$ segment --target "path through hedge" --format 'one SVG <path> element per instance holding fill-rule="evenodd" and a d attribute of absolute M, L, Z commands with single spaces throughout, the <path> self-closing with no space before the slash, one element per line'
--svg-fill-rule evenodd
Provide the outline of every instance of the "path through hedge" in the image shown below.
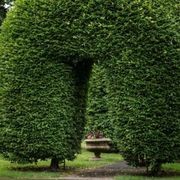
<path fill-rule="evenodd" d="M 113 180 L 115 176 L 122 175 L 138 175 L 142 176 L 146 174 L 146 170 L 144 167 L 138 168 L 133 167 L 128 165 L 127 164 L 125 161 L 119 161 L 119 162 L 109 165 L 104 166 L 99 168 L 93 169 L 88 169 L 82 170 L 71 175 L 70 176 L 58 178 L 60 180 L 60 179 L 69 180 Z M 169 171 L 165 172 L 163 170 L 161 176 L 165 176 L 169 177 L 176 176 L 180 176 L 180 173 L 178 172 Z M 57 178 L 55 179 L 57 180 Z"/>
<path fill-rule="evenodd" d="M 73 180 L 79 180 L 83 179 L 84 180 L 88 180 L 92 179 L 94 180 L 99 179 L 108 180 L 112 180 L 114 176 L 121 174 L 141 174 L 145 172 L 145 169 L 143 168 L 136 168 L 126 165 L 128 164 L 124 161 L 119 161 L 119 162 L 109 165 L 94 169 L 90 169 L 82 170 L 81 171 L 76 173 L 72 175 L 67 177 L 63 177 L 62 179 Z"/>

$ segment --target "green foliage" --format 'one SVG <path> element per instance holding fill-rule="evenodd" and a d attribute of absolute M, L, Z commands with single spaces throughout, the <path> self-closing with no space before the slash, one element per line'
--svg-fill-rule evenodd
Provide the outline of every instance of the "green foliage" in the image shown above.
<path fill-rule="evenodd" d="M 87 121 L 85 129 L 85 135 L 86 135 L 91 132 L 102 132 L 104 137 L 111 138 L 112 140 L 113 150 L 117 146 L 113 140 L 114 138 L 113 134 L 114 130 L 113 126 L 113 122 L 109 119 L 108 114 L 108 101 L 107 96 L 108 98 L 107 92 L 108 94 L 107 79 L 107 74 L 106 69 L 101 65 L 103 64 L 94 64 L 92 74 L 89 83 L 88 96 L 87 109 L 86 118 L 87 116 Z"/>
<path fill-rule="evenodd" d="M 79 152 L 85 121 L 84 117 L 86 100 L 87 82 L 92 64 L 87 58 L 85 62 L 75 57 L 64 57 L 57 54 L 58 50 L 58 46 L 61 47 L 60 41 L 56 40 L 56 37 L 51 41 L 53 35 L 59 35 L 59 32 L 55 33 L 56 24 L 52 27 L 54 18 L 51 13 L 57 13 L 52 10 L 49 15 L 43 14 L 45 5 L 47 9 L 45 12 L 48 12 L 49 4 L 38 2 L 40 5 L 38 13 L 36 1 L 18 1 L 16 5 L 9 14 L 7 20 L 3 25 L 1 37 L 1 62 L 0 66 L 1 70 L 0 104 L 1 114 L 0 150 L 4 155 L 12 160 L 35 162 L 39 159 L 52 158 L 56 158 L 60 160 L 67 159 L 74 160 L 75 154 Z M 42 30 L 38 29 L 40 23 L 42 23 Z M 70 64 L 72 58 L 76 63 Z M 30 9 L 24 9 L 29 4 Z M 36 12 L 40 15 L 32 16 Z M 49 8 L 54 8 L 53 3 Z M 55 42 L 54 47 L 51 43 Z M 22 26 L 22 21 L 25 24 Z M 56 16 L 60 19 L 59 15 Z"/>
<path fill-rule="evenodd" d="M 160 169 L 162 162 L 171 162 L 175 159 L 180 159 L 180 136 L 179 101 L 180 69 L 178 48 L 179 44 L 178 23 L 176 13 L 177 1 L 151 1 L 140 1 L 136 4 L 131 2 L 126 9 L 127 19 L 126 26 L 121 25 L 119 37 L 123 37 L 125 41 L 120 41 L 124 47 L 122 46 L 120 59 L 114 58 L 113 64 L 108 64 L 109 69 L 110 93 L 109 110 L 111 119 L 115 122 L 115 135 L 120 150 L 127 161 L 132 165 L 138 166 L 142 165 L 149 166 L 153 174 L 157 173 Z"/>
<path fill-rule="evenodd" d="M 107 137 L 109 137 L 109 134 L 111 130 L 111 125 L 108 119 L 108 115 L 107 98 L 107 88 L 105 74 L 105 70 L 99 65 L 95 64 L 93 67 L 93 69 L 91 77 L 89 83 L 88 97 L 87 110 L 87 118 L 86 133 L 93 131 L 101 131 Z"/>
<path fill-rule="evenodd" d="M 140 159 L 145 157 L 145 162 L 147 166 L 158 167 L 163 162 L 172 161 L 179 158 L 180 128 L 178 103 L 179 91 L 179 59 L 177 50 L 179 37 L 178 30 L 178 0 L 158 0 L 154 1 L 144 0 L 114 0 L 110 1 L 98 0 L 85 1 L 79 0 L 62 0 L 58 1 L 46 0 L 17 0 L 3 24 L 0 45 L 0 112 L 1 116 L 0 127 L 0 152 L 11 153 L 21 159 L 32 161 L 39 159 L 54 157 L 61 159 L 73 159 L 78 150 L 85 121 L 85 114 L 87 83 L 93 62 L 99 62 L 107 69 L 108 95 L 108 114 L 116 129 L 114 134 L 120 149 L 125 157 L 131 164 L 138 165 Z"/>
<path fill-rule="evenodd" d="M 42 159 L 53 156 L 59 159 L 72 159 L 77 150 L 78 146 L 76 144 L 78 140 L 73 117 L 75 110 L 74 101 L 75 103 L 74 97 L 70 96 L 72 93 L 74 96 L 75 88 L 72 76 L 72 69 L 55 61 L 38 62 L 37 58 L 41 58 L 40 56 L 36 56 L 33 60 L 37 59 L 36 63 L 23 56 L 23 63 L 21 63 L 20 58 L 13 70 L 17 75 L 11 80 L 11 89 L 7 91 L 3 100 L 3 104 L 5 109 L 6 117 L 1 123 L 2 132 L 1 133 L 1 149 L 5 152 L 13 153 L 19 160 L 28 161 L 37 161 L 38 159 Z M 30 59 L 33 59 L 32 55 Z M 69 112 L 70 107 L 71 111 Z"/>

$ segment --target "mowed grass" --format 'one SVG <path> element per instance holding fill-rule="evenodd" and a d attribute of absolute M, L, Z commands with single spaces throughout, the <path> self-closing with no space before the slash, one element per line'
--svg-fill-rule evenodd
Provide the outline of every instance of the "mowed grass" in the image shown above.
<path fill-rule="evenodd" d="M 114 179 L 116 180 L 180 180 L 180 176 L 178 177 L 150 177 L 136 176 L 119 176 Z"/>
<path fill-rule="evenodd" d="M 168 177 L 153 177 L 137 176 L 130 176 L 122 175 L 124 176 L 119 176 L 115 177 L 115 180 L 180 180 L 180 176 Z M 163 170 L 166 172 L 169 171 L 177 173 L 177 171 L 179 175 L 180 173 L 180 163 L 166 163 L 168 164 L 163 164 L 162 169 Z"/>
<path fill-rule="evenodd" d="M 166 171 L 168 170 L 178 172 L 180 172 L 180 163 L 166 163 L 168 164 L 163 164 L 162 168 Z"/>
<path fill-rule="evenodd" d="M 0 180 L 23 179 L 41 179 L 55 178 L 69 175 L 74 173 L 83 169 L 90 169 L 95 168 L 114 163 L 124 159 L 118 154 L 112 154 L 114 153 L 106 154 L 102 154 L 102 160 L 100 161 L 94 161 L 90 160 L 93 155 L 92 153 L 85 151 L 87 150 L 82 150 L 82 153 L 78 155 L 76 159 L 73 161 L 67 161 L 66 164 L 66 170 L 61 169 L 60 171 L 56 172 L 50 172 L 48 169 L 50 162 L 50 160 L 46 161 L 41 161 L 36 164 L 23 164 L 19 165 L 5 160 L 1 157 L 0 158 Z M 121 175 L 123 176 L 118 176 L 113 179 L 118 180 L 180 180 L 180 176 L 178 177 L 155 177 L 135 176 L 131 176 Z M 163 166 L 163 170 L 166 171 L 172 171 L 180 173 L 180 163 L 175 163 L 171 164 L 164 164 Z"/>
<path fill-rule="evenodd" d="M 13 179 L 30 179 L 39 178 L 37 179 L 46 178 L 52 178 L 69 175 L 69 174 L 73 174 L 73 172 L 81 170 L 79 169 L 84 169 L 100 167 L 105 165 L 114 163 L 123 159 L 122 158 L 119 154 L 111 154 L 113 153 L 107 154 L 102 154 L 102 160 L 100 161 L 94 161 L 90 160 L 93 155 L 92 153 L 85 151 L 87 150 L 82 150 L 82 153 L 78 155 L 76 159 L 73 161 L 67 161 L 66 164 L 66 168 L 65 172 L 62 168 L 59 172 L 49 172 L 48 168 L 50 164 L 50 160 L 46 161 L 41 161 L 36 164 L 23 164 L 19 165 L 14 163 L 9 163 L 11 162 L 4 160 L 1 156 L 0 159 L 0 180 Z"/>

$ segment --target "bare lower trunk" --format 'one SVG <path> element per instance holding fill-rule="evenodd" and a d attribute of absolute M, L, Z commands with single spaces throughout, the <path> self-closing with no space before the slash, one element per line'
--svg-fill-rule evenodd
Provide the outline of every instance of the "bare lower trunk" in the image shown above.
<path fill-rule="evenodd" d="M 151 170 L 150 174 L 154 176 L 159 174 L 161 170 L 161 163 L 156 162 L 156 164 L 155 162 L 151 168 Z"/>
<path fill-rule="evenodd" d="M 57 171 L 59 168 L 59 160 L 55 158 L 52 158 L 51 161 L 50 167 L 52 171 Z"/>

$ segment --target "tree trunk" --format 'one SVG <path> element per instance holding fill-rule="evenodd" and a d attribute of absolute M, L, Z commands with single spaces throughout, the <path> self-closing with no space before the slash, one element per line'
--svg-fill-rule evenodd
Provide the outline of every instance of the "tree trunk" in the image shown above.
<path fill-rule="evenodd" d="M 159 174 L 161 170 L 161 163 L 155 162 L 151 168 L 150 174 L 154 176 Z"/>
<path fill-rule="evenodd" d="M 53 171 L 57 171 L 59 168 L 59 160 L 55 158 L 52 158 L 51 160 L 50 169 Z"/>

